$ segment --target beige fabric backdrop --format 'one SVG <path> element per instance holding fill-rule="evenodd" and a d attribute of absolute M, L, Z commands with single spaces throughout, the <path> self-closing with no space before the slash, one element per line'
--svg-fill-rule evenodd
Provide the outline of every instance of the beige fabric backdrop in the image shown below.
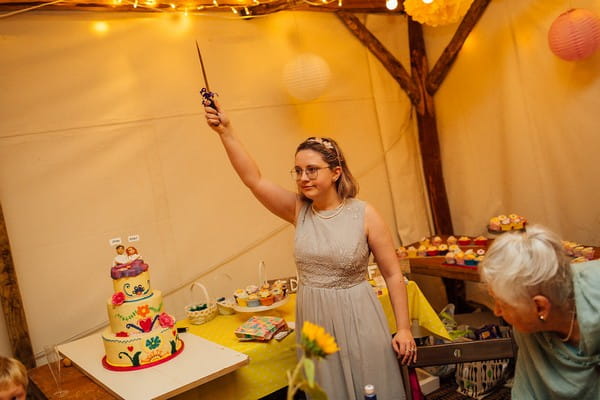
<path fill-rule="evenodd" d="M 375 205 L 389 223 L 397 243 L 401 243 L 395 227 L 412 241 L 427 233 L 427 221 L 409 102 L 392 81 L 390 96 L 370 75 L 386 76 L 364 48 L 332 14 L 284 13 L 246 21 L 224 17 L 137 14 L 36 12 L 0 20 L 1 87 L 0 120 L 0 195 L 34 349 L 39 354 L 43 345 L 67 341 L 104 327 L 107 318 L 105 304 L 113 291 L 108 271 L 114 255 L 108 239 L 140 234 L 139 250 L 151 267 L 152 285 L 166 293 L 166 309 L 182 319 L 184 305 L 191 301 L 190 283 L 199 279 L 213 296 L 229 295 L 235 289 L 258 281 L 258 261 L 266 261 L 268 279 L 295 275 L 293 256 L 293 228 L 266 212 L 236 178 L 214 133 L 205 126 L 198 90 L 203 86 L 194 40 L 202 47 L 212 89 L 219 93 L 248 149 L 255 155 L 265 175 L 293 190 L 290 174 L 295 146 L 311 134 L 333 136 L 340 142 L 361 185 L 361 197 Z M 328 87 L 318 99 L 306 103 L 290 98 L 281 75 L 286 64 L 305 51 L 321 56 L 332 71 Z M 397 176 L 399 169 L 407 180 L 399 201 L 392 196 L 388 172 Z M 403 165 L 386 164 L 386 153 L 393 152 Z M 101 20 L 110 28 L 102 35 L 92 29 Z M 380 104 L 390 109 L 391 116 L 378 113 Z M 404 221 L 395 218 L 396 214 L 411 216 Z M 5 339 L 2 353 L 10 351 Z"/>
<path fill-rule="evenodd" d="M 46 344 L 66 341 L 102 327 L 106 322 L 105 302 L 112 292 L 108 270 L 113 254 L 107 240 L 139 233 L 141 254 L 151 264 L 153 285 L 167 293 L 166 308 L 180 318 L 189 299 L 189 283 L 197 279 L 207 285 L 213 296 L 222 295 L 257 279 L 257 261 L 265 259 L 269 277 L 293 275 L 293 229 L 261 208 L 234 175 L 215 135 L 204 126 L 198 93 L 202 83 L 193 42 L 196 38 L 202 47 L 213 89 L 219 92 L 249 150 L 255 155 L 265 174 L 290 189 L 294 188 L 289 176 L 295 145 L 309 135 L 332 135 L 340 141 L 360 182 L 362 198 L 375 204 L 392 227 L 397 243 L 409 243 L 429 233 L 413 112 L 406 98 L 394 80 L 333 15 L 314 13 L 282 13 L 246 21 L 207 16 L 175 17 L 170 15 L 36 12 L 0 20 L 0 193 L 35 352 Z M 556 229 L 564 238 L 600 246 L 599 184 L 594 163 L 600 140 L 597 120 L 600 53 L 583 62 L 569 63 L 557 59 L 549 50 L 545 38 L 552 20 L 570 6 L 585 6 L 600 14 L 600 2 L 578 1 L 493 0 L 435 98 L 445 175 L 456 234 L 481 234 L 490 215 L 515 212 Z M 325 58 L 333 74 L 327 90 L 315 101 L 301 103 L 289 97 L 281 78 L 283 67 L 296 56 L 307 51 Z M 362 16 L 370 28 L 409 69 L 405 19 L 401 16 Z M 457 26 L 425 29 L 431 65 L 448 42 Z M 103 36 L 91 30 L 94 21 L 105 20 L 110 28 Z M 0 328 L 1 353 L 9 352 L 4 330 Z"/>

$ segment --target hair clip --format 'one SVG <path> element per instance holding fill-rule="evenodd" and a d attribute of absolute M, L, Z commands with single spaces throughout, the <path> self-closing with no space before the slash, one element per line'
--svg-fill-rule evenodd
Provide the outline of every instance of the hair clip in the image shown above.
<path fill-rule="evenodd" d="M 316 137 L 312 137 L 307 139 L 307 142 L 313 142 L 318 143 L 322 145 L 326 148 L 330 150 L 334 150 L 334 147 L 330 140 L 326 139 L 327 138 Z"/>

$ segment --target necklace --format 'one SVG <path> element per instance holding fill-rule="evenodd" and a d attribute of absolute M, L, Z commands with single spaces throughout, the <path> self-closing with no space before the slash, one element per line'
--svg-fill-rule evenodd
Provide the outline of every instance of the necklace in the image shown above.
<path fill-rule="evenodd" d="M 575 311 L 572 311 L 572 314 L 571 318 L 569 331 L 566 337 L 565 338 L 561 338 L 559 339 L 563 342 L 567 342 L 570 338 L 573 332 L 574 323 L 575 319 L 575 315 L 576 315 Z"/>
<path fill-rule="evenodd" d="M 311 204 L 311 208 L 313 213 L 320 218 L 325 219 L 330 219 L 336 216 L 341 213 L 345 204 L 345 200 L 344 200 L 333 210 L 336 211 L 329 215 L 324 215 L 319 212 L 315 209 L 314 204 L 315 203 Z"/>

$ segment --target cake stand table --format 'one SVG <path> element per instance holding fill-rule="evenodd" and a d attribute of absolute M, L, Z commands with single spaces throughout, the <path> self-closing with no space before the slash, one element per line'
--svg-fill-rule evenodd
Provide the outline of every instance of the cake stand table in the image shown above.
<path fill-rule="evenodd" d="M 184 349 L 181 354 L 167 362 L 145 369 L 123 372 L 109 371 L 102 366 L 101 360 L 104 355 L 104 349 L 101 336 L 96 334 L 65 344 L 58 346 L 59 352 L 70 359 L 83 372 L 108 391 L 119 398 L 131 400 L 167 399 L 229 373 L 249 363 L 248 356 L 197 336 L 185 333 L 179 335 L 184 343 Z"/>

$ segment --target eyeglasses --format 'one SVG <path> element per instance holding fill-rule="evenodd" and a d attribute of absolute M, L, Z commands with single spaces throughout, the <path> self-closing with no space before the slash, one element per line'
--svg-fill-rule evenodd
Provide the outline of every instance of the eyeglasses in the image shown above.
<path fill-rule="evenodd" d="M 298 167 L 293 168 L 290 172 L 293 178 L 297 181 L 301 180 L 304 173 L 306 173 L 307 178 L 310 180 L 314 180 L 318 177 L 318 170 L 330 168 L 328 167 L 318 167 L 310 166 L 305 169 Z"/>

